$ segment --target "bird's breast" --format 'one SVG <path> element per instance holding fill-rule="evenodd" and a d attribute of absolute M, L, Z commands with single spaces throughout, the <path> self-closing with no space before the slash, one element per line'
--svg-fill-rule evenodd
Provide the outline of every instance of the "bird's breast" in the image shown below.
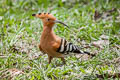
<path fill-rule="evenodd" d="M 54 57 L 58 57 L 63 56 L 63 55 L 56 52 L 60 45 L 60 43 L 61 39 L 55 35 L 51 35 L 47 36 L 42 35 L 40 41 L 40 45 L 43 51 L 49 55 Z"/>
<path fill-rule="evenodd" d="M 48 34 L 47 35 L 43 34 L 42 33 L 40 40 L 40 45 L 42 49 L 46 52 L 49 52 L 47 51 L 52 50 L 52 44 L 54 44 L 55 40 L 54 42 L 54 37 L 52 35 Z"/>

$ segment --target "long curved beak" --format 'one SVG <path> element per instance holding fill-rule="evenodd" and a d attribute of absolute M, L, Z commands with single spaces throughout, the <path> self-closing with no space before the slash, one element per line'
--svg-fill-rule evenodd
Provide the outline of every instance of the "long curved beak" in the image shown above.
<path fill-rule="evenodd" d="M 64 24 L 63 25 L 68 27 L 69 29 L 69 26 L 62 22 L 58 20 L 53 21 L 56 23 Z"/>

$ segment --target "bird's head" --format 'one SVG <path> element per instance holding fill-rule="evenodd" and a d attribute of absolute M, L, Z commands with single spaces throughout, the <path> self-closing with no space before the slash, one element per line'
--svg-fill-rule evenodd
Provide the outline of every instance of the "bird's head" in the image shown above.
<path fill-rule="evenodd" d="M 52 26 L 56 23 L 64 24 L 63 25 L 68 27 L 66 24 L 56 19 L 52 14 L 48 13 L 39 13 L 37 14 L 33 14 L 31 15 L 41 19 L 43 23 L 43 25 L 49 27 L 54 27 Z"/>

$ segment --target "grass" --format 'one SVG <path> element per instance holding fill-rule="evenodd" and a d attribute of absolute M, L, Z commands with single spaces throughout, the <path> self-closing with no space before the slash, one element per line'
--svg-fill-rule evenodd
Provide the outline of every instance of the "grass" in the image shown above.
<path fill-rule="evenodd" d="M 94 1 L 86 0 L 75 1 L 69 0 L 65 0 L 65 2 L 62 2 L 62 0 L 57 1 L 45 0 L 44 1 L 40 0 L 1 0 L 0 3 L 0 58 L 0 78 L 4 80 L 10 79 L 11 77 L 7 74 L 4 72 L 10 69 L 15 68 L 24 72 L 24 74 L 18 75 L 13 77 L 15 78 L 12 79 L 19 80 L 23 80 L 21 79 L 28 80 L 98 80 L 100 79 L 96 74 L 102 75 L 104 80 L 108 80 L 109 79 L 113 80 L 113 78 L 108 78 L 108 76 L 110 74 L 119 73 L 119 66 L 120 68 L 119 62 L 115 61 L 120 57 L 120 17 L 119 19 L 116 17 L 120 16 L 120 1 L 116 0 L 97 0 L 99 1 L 93 0 Z M 62 62 L 60 59 L 53 59 L 52 63 L 48 65 L 47 55 L 41 55 L 43 54 L 39 51 L 38 46 L 40 40 L 40 36 L 42 31 L 42 23 L 40 19 L 37 19 L 31 16 L 34 13 L 38 13 L 40 12 L 49 12 L 54 15 L 58 19 L 64 22 L 70 26 L 70 28 L 69 29 L 60 24 L 56 24 L 54 28 L 55 33 L 61 37 L 65 38 L 72 43 L 80 45 L 81 47 L 85 46 L 82 44 L 91 44 L 92 42 L 101 40 L 100 35 L 104 35 L 108 36 L 109 45 L 105 45 L 102 50 L 94 46 L 89 47 L 84 49 L 93 53 L 97 53 L 96 57 L 90 58 L 82 57 L 77 59 L 76 55 L 68 56 L 66 57 L 66 61 L 67 61 L 66 65 L 61 66 Z M 111 18 L 109 20 L 108 17 L 102 18 L 102 16 L 99 20 L 95 21 L 93 17 L 96 10 L 104 15 L 107 11 L 113 9 L 111 8 L 116 8 L 117 10 L 109 14 Z M 116 77 L 116 80 L 120 78 Z M 102 74 L 109 74 L 105 75 Z M 88 60 L 83 60 L 86 59 Z"/>

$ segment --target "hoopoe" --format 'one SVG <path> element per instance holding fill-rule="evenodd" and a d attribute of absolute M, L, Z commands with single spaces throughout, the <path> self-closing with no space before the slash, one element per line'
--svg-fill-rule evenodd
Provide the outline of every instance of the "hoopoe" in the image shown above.
<path fill-rule="evenodd" d="M 68 26 L 67 25 L 60 21 L 55 18 L 52 14 L 48 13 L 39 13 L 37 14 L 33 14 L 31 15 L 41 19 L 43 23 L 43 30 L 41 35 L 39 47 L 40 51 L 48 55 L 49 63 L 50 64 L 52 59 L 55 57 L 60 58 L 62 58 L 60 59 L 64 62 L 62 63 L 65 63 L 65 58 L 64 60 L 65 55 L 69 53 L 70 52 L 84 54 L 92 55 L 88 52 L 87 52 L 80 50 L 79 46 L 77 46 L 69 42 L 64 39 L 59 37 L 54 33 L 53 28 L 54 24 L 57 23 L 63 24 L 64 26 Z"/>

